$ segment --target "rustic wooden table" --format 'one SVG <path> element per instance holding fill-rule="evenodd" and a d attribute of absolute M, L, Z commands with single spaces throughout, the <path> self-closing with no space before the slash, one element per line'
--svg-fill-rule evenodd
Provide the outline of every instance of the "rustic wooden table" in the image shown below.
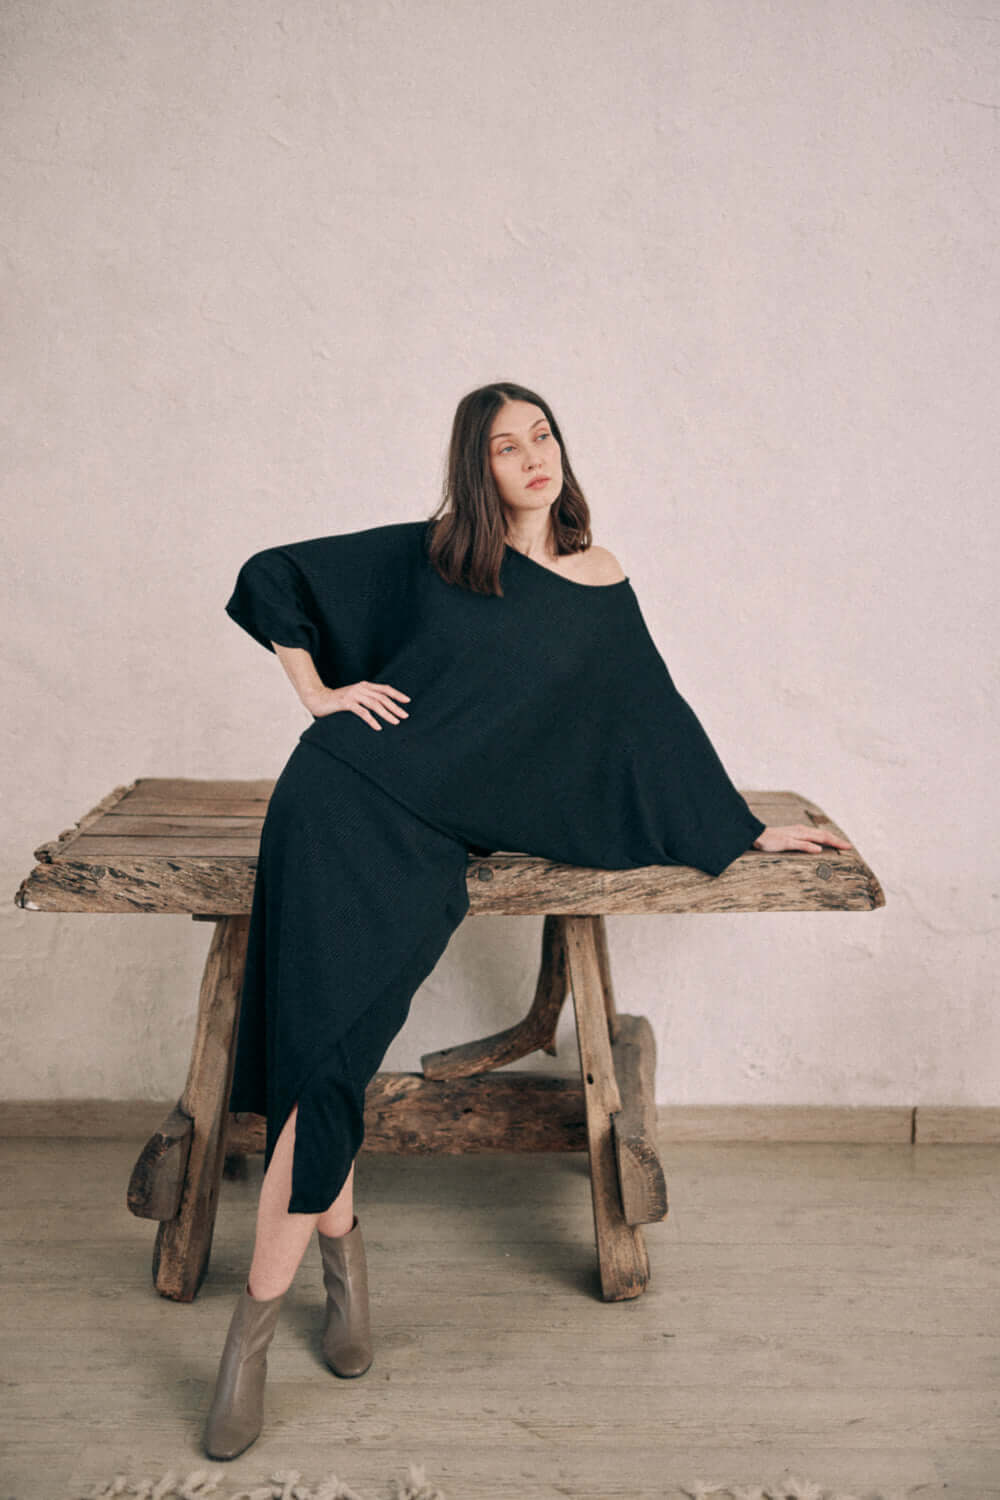
<path fill-rule="evenodd" d="M 488 913 L 544 915 L 539 973 L 533 1005 L 521 1023 L 490 1037 L 423 1056 L 421 1073 L 378 1073 L 366 1094 L 366 1149 L 397 1151 L 588 1150 L 601 1292 L 606 1301 L 639 1296 L 649 1280 L 648 1259 L 640 1225 L 665 1218 L 668 1198 L 655 1136 L 655 1042 L 647 1018 L 617 1012 L 603 918 L 609 914 L 760 911 L 873 910 L 886 902 L 877 878 L 854 847 L 820 853 L 748 851 L 717 878 L 686 866 L 654 866 L 622 871 L 567 866 L 514 852 L 469 859 L 470 916 Z M 207 956 L 187 1082 L 178 1103 L 138 1157 L 126 1195 L 131 1212 L 160 1221 L 153 1256 L 153 1281 L 162 1296 L 193 1301 L 208 1268 L 219 1190 L 225 1164 L 264 1147 L 264 1118 L 227 1111 L 260 832 L 274 780 L 224 781 L 142 777 L 111 792 L 74 826 L 35 851 L 36 865 L 14 898 L 26 910 L 71 912 L 182 913 L 216 924 Z M 556 1022 L 569 991 L 573 994 L 581 1079 L 495 1069 L 541 1049 L 554 1055 Z M 755 814 L 768 825 L 814 824 L 848 836 L 817 806 L 792 791 L 743 792 Z"/>

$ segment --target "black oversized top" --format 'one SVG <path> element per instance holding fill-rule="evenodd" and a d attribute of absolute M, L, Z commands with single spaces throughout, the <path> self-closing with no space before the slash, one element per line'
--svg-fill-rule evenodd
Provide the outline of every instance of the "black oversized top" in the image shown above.
<path fill-rule="evenodd" d="M 577 865 L 614 869 L 683 864 L 717 876 L 766 828 L 736 789 L 692 709 L 678 692 L 647 628 L 629 578 L 607 585 L 580 584 L 506 546 L 500 577 L 504 596 L 484 595 L 443 581 L 425 552 L 431 523 L 421 519 L 277 546 L 255 553 L 242 567 L 225 610 L 257 642 L 306 648 L 330 688 L 364 680 L 383 682 L 409 695 L 406 718 L 376 730 L 351 710 L 315 718 L 300 737 L 351 764 L 428 822 L 467 843 L 474 852 L 519 851 Z"/>

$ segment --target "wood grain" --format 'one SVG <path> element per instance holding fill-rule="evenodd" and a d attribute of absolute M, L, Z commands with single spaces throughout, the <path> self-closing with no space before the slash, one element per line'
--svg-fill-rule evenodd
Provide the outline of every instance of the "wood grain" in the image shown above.
<path fill-rule="evenodd" d="M 587 1141 L 582 1084 L 576 1079 L 511 1070 L 460 1080 L 431 1080 L 418 1073 L 379 1072 L 368 1086 L 365 1103 L 365 1137 L 361 1151 L 429 1155 L 503 1150 L 517 1152 L 586 1151 Z M 231 1114 L 227 1123 L 227 1153 L 256 1153 L 264 1150 L 265 1117 L 253 1114 Z"/>
<path fill-rule="evenodd" d="M 260 830 L 274 782 L 261 779 L 243 781 L 171 778 L 141 778 L 112 792 L 59 837 L 36 850 L 37 865 L 19 886 L 15 903 L 28 910 L 245 914 L 250 913 Z M 885 904 L 881 885 L 856 848 L 810 855 L 798 850 L 772 854 L 750 849 L 716 878 L 686 866 L 657 865 L 622 871 L 565 865 L 518 852 L 499 851 L 485 858 L 468 858 L 469 913 L 586 915 L 624 913 L 823 910 L 872 910 Z M 743 793 L 755 814 L 768 824 L 809 822 L 843 832 L 821 808 L 794 791 L 750 791 Z"/>
<path fill-rule="evenodd" d="M 188 1302 L 197 1294 L 209 1260 L 225 1151 L 225 1126 L 235 1058 L 235 1039 L 250 917 L 220 919 L 214 930 L 201 986 L 196 1030 L 186 1085 L 177 1108 L 192 1120 L 192 1132 L 182 1194 L 176 1215 L 160 1223 L 154 1248 L 153 1281 L 162 1296 Z"/>
<path fill-rule="evenodd" d="M 649 1262 L 641 1230 L 626 1223 L 622 1208 L 611 1119 L 623 1106 L 615 1078 L 593 918 L 577 917 L 568 919 L 565 929 L 568 967 L 574 1003 L 586 1109 L 592 1202 L 602 1295 L 605 1300 L 625 1300 L 641 1295 L 649 1279 Z"/>
<path fill-rule="evenodd" d="M 666 1217 L 668 1209 L 666 1182 L 657 1147 L 657 1123 L 654 1091 L 656 1053 L 654 1036 L 648 1019 L 644 1016 L 618 1015 L 617 1034 L 612 1044 L 613 1065 L 622 1105 L 621 1110 L 611 1116 L 618 1179 L 625 1222 L 631 1226 L 659 1221 Z"/>

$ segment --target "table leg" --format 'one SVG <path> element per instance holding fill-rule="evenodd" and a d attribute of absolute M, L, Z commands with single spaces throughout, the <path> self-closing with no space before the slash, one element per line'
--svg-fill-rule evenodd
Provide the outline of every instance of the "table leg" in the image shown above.
<path fill-rule="evenodd" d="M 595 931 L 599 916 L 564 916 L 563 921 L 568 966 L 574 1002 L 585 1099 L 593 1210 L 603 1300 L 622 1300 L 639 1296 L 650 1279 L 648 1257 L 641 1229 L 626 1222 L 623 1212 L 611 1116 L 623 1107 L 615 1075 L 609 1032 L 610 997 L 602 967 L 602 944 Z"/>
<path fill-rule="evenodd" d="M 187 1303 L 195 1298 L 208 1266 L 225 1151 L 228 1104 L 233 1075 L 237 1027 L 250 920 L 248 915 L 221 917 L 216 922 L 201 983 L 198 1016 L 187 1081 L 179 1106 L 194 1122 L 179 1210 L 174 1218 L 160 1222 L 153 1255 L 153 1281 L 162 1296 Z"/>
<path fill-rule="evenodd" d="M 593 929 L 598 966 L 600 974 L 603 999 L 611 1042 L 616 1040 L 618 1032 L 618 1016 L 610 968 L 610 962 L 605 919 L 603 915 L 594 915 L 591 919 Z"/>

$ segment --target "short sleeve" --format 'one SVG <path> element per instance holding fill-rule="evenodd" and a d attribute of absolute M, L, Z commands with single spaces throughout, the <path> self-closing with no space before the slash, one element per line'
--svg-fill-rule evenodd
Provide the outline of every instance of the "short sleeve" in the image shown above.
<path fill-rule="evenodd" d="M 330 688 L 371 678 L 414 628 L 415 588 L 427 566 L 423 545 L 426 522 L 408 522 L 291 542 L 256 552 L 241 566 L 233 593 L 225 607 L 229 617 L 260 644 L 273 651 L 272 643 L 308 650 L 323 682 Z"/>
<path fill-rule="evenodd" d="M 298 564 L 280 547 L 257 552 L 245 562 L 239 572 L 233 592 L 225 607 L 231 619 L 268 650 L 273 650 L 272 643 L 305 649 L 316 659 L 320 643 L 320 634 L 308 584 Z"/>

